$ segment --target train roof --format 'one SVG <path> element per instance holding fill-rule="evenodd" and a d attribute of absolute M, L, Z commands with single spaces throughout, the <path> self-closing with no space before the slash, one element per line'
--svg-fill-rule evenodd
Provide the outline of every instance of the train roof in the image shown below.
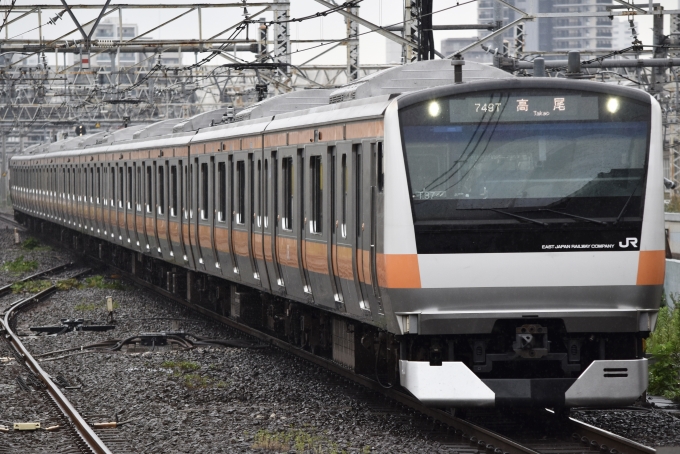
<path fill-rule="evenodd" d="M 138 125 L 109 132 L 103 132 L 59 141 L 34 149 L 31 158 L 39 154 L 48 153 L 52 156 L 58 155 L 120 151 L 131 149 L 182 146 L 191 143 L 293 128 L 312 123 L 321 124 L 345 120 L 352 121 L 381 115 L 393 97 L 397 95 L 452 84 L 454 77 L 454 69 L 450 59 L 422 61 L 394 67 L 368 75 L 361 79 L 336 89 L 310 89 L 292 92 L 264 100 L 242 110 L 235 115 L 233 123 L 221 123 L 227 107 L 199 114 L 187 119 L 170 119 L 151 124 Z M 495 67 L 467 61 L 463 68 L 463 81 L 472 81 L 515 78 L 510 74 Z M 27 149 L 23 155 L 30 154 Z"/>

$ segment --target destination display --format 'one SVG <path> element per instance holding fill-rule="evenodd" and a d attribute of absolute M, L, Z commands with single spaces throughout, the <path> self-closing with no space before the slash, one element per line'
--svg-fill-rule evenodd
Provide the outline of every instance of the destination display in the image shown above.
<path fill-rule="evenodd" d="M 597 96 L 563 95 L 551 96 L 540 95 L 532 96 L 516 96 L 498 95 L 457 98 L 449 99 L 449 114 L 451 123 L 489 121 L 500 119 L 504 122 L 524 122 L 574 120 L 599 120 L 599 101 Z M 618 102 L 610 100 L 611 108 L 618 107 Z"/>

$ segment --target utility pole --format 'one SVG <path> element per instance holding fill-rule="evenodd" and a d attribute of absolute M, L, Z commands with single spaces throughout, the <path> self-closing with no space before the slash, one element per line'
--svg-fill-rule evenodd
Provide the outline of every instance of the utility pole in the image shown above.
<path fill-rule="evenodd" d="M 290 66 L 291 60 L 290 32 L 288 20 L 290 20 L 289 3 L 281 4 L 281 0 L 274 0 L 274 16 L 275 20 L 274 29 L 274 37 L 273 62 L 286 65 L 278 69 L 279 74 L 283 73 L 282 82 L 290 81 L 291 77 L 291 70 Z"/>
<path fill-rule="evenodd" d="M 348 17 L 346 18 L 347 34 L 347 66 L 348 82 L 350 82 L 358 79 L 359 73 L 359 40 L 358 36 L 359 30 L 359 24 L 355 21 Z M 351 14 L 358 16 L 359 14 L 359 6 L 347 7 L 347 11 Z"/>
<path fill-rule="evenodd" d="M 6 206 L 8 201 L 7 192 L 8 185 L 7 183 L 8 179 L 7 170 L 8 166 L 7 165 L 6 142 L 6 134 L 3 130 L 2 135 L 2 166 L 0 176 L 1 187 L 0 196 L 0 205 Z"/>

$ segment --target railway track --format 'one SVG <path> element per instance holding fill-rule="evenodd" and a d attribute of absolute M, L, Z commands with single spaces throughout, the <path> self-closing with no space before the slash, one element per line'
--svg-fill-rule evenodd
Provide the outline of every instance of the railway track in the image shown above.
<path fill-rule="evenodd" d="M 122 269 L 113 267 L 129 281 L 198 312 L 250 337 L 266 343 L 279 350 L 304 359 L 337 375 L 340 380 L 346 380 L 358 385 L 358 394 L 364 399 L 369 399 L 374 412 L 402 412 L 406 409 L 417 414 L 409 423 L 423 429 L 428 438 L 437 440 L 440 444 L 461 453 L 526 454 L 571 454 L 599 452 L 610 454 L 651 454 L 657 452 L 651 448 L 571 418 L 565 419 L 557 417 L 549 411 L 535 415 L 520 424 L 516 418 L 504 418 L 497 413 L 494 417 L 488 414 L 481 420 L 456 417 L 449 412 L 425 406 L 413 397 L 395 388 L 387 388 L 371 378 L 357 374 L 341 365 L 290 344 L 276 337 L 192 303 L 183 298 Z M 101 262 L 98 257 L 86 255 L 90 259 L 111 267 L 111 264 Z M 367 390 L 385 399 L 381 400 L 363 392 Z"/>
<path fill-rule="evenodd" d="M 560 419 L 549 410 L 534 416 L 542 425 L 540 433 L 514 421 L 507 420 L 488 425 L 481 422 L 472 422 L 442 410 L 425 406 L 413 397 L 393 388 L 386 388 L 374 380 L 357 374 L 334 362 L 292 345 L 280 339 L 197 305 L 192 304 L 179 296 L 154 285 L 124 270 L 116 268 L 121 274 L 134 283 L 216 320 L 251 337 L 267 343 L 278 349 L 302 358 L 362 387 L 377 393 L 398 406 L 407 407 L 421 415 L 430 423 L 422 427 L 429 431 L 428 437 L 437 439 L 442 445 L 465 450 L 458 452 L 505 454 L 572 454 L 600 452 L 604 454 L 654 454 L 656 450 L 612 433 L 589 425 L 572 418 Z M 395 411 L 394 406 L 389 406 L 384 411 Z M 380 404 L 373 404 L 380 412 Z"/>
<path fill-rule="evenodd" d="M 74 439 L 73 445 L 59 452 L 69 452 L 103 454 L 111 454 L 112 452 L 93 429 L 78 412 L 65 396 L 60 388 L 44 370 L 21 341 L 16 331 L 16 317 L 24 309 L 31 305 L 46 299 L 57 289 L 55 284 L 41 291 L 14 303 L 5 308 L 0 321 L 0 331 L 5 337 L 17 362 L 27 368 L 29 372 L 29 377 L 34 377 L 33 383 L 48 399 L 50 403 L 61 415 L 57 418 L 66 426 L 66 430 L 71 432 Z M 32 275 L 17 282 L 22 282 L 49 275 L 67 268 L 72 264 L 65 264 Z M 12 284 L 0 288 L 0 295 L 5 294 L 11 290 Z M 81 276 L 90 270 L 85 270 L 69 276 L 73 278 Z M 0 446 L 0 452 L 4 452 L 2 446 Z"/>

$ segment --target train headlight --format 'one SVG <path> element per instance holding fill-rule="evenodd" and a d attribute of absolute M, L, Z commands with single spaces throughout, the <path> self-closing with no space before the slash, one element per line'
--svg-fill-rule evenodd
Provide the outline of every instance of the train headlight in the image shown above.
<path fill-rule="evenodd" d="M 614 113 L 618 111 L 619 107 L 619 100 L 616 98 L 610 98 L 607 102 L 606 106 L 608 111 L 611 113 Z"/>
<path fill-rule="evenodd" d="M 434 101 L 429 104 L 428 108 L 428 112 L 430 116 L 435 117 L 439 115 L 441 111 L 441 109 L 439 103 L 435 101 Z"/>

